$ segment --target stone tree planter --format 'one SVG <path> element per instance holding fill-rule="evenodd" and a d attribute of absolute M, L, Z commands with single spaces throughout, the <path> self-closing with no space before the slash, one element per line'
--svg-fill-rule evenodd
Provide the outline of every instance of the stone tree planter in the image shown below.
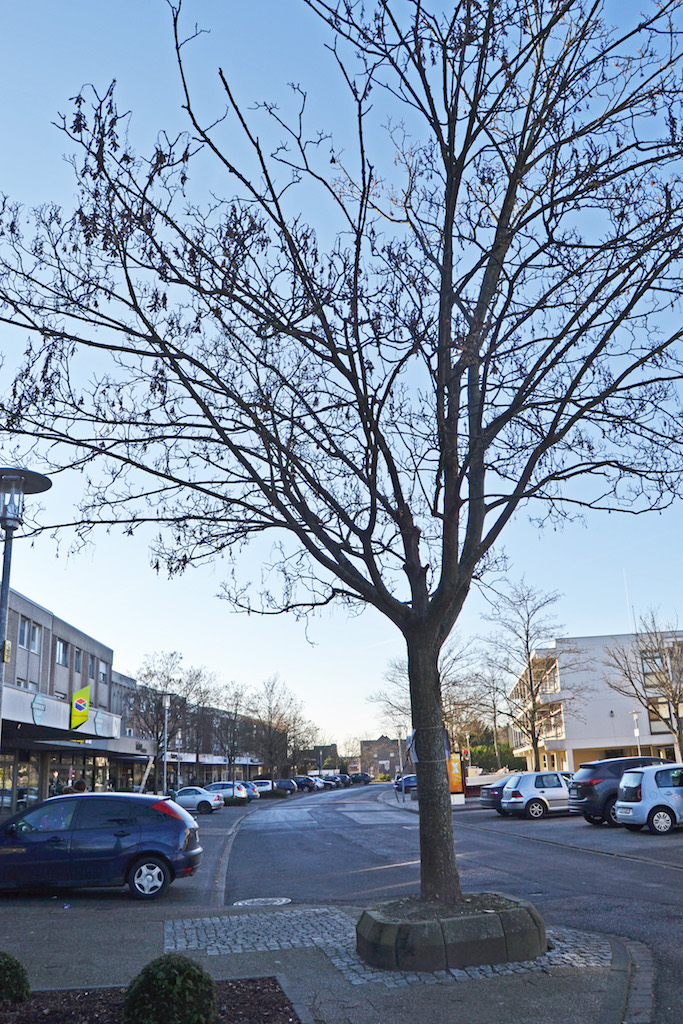
<path fill-rule="evenodd" d="M 380 903 L 364 911 L 356 927 L 357 952 L 371 966 L 392 970 L 429 971 L 463 968 L 510 961 L 515 962 L 534 959 L 548 951 L 544 923 L 535 907 L 529 902 L 499 893 L 465 894 L 462 903 L 453 908 L 431 906 L 414 897 Z"/>

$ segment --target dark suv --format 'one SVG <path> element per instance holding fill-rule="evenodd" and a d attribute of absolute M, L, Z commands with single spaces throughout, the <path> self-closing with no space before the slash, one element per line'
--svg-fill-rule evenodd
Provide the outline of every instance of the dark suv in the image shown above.
<path fill-rule="evenodd" d="M 626 757 L 598 760 L 581 764 L 569 783 L 569 813 L 581 813 L 586 821 L 597 826 L 605 822 L 611 827 L 618 827 L 620 824 L 616 817 L 615 806 L 620 779 L 625 771 L 647 765 L 669 763 L 667 759 L 650 756 Z"/>
<path fill-rule="evenodd" d="M 173 801 L 155 796 L 121 793 L 86 793 L 58 796 L 33 805 L 2 824 L 0 828 L 0 887 L 19 889 L 48 888 L 121 887 L 127 884 L 134 898 L 148 900 L 160 896 L 174 879 L 193 875 L 202 857 L 197 823 L 190 813 Z"/>

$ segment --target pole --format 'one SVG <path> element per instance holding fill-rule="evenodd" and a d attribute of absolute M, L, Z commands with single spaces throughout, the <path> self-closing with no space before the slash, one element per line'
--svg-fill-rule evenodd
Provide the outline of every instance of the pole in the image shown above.
<path fill-rule="evenodd" d="M 0 752 L 2 748 L 2 703 L 5 673 L 5 660 L 6 654 L 10 574 L 14 527 L 7 524 L 4 528 L 5 539 L 4 544 L 2 578 L 0 589 L 0 641 L 1 645 L 0 652 Z"/>
<path fill-rule="evenodd" d="M 639 716 L 639 712 L 636 710 L 631 711 L 634 721 L 634 735 L 636 739 L 637 743 L 638 756 L 641 756 L 642 750 L 641 752 L 640 734 L 638 720 Z"/>
<path fill-rule="evenodd" d="M 164 753 L 163 776 L 163 795 L 167 796 L 167 768 L 168 724 L 168 712 L 169 698 L 167 694 L 163 694 L 164 721 Z"/>

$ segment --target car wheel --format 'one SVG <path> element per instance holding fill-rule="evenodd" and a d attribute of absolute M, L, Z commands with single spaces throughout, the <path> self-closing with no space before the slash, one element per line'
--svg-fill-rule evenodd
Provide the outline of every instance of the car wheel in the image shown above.
<path fill-rule="evenodd" d="M 616 797 L 607 801 L 604 807 L 603 817 L 608 826 L 613 828 L 620 827 L 620 823 L 616 816 Z"/>
<path fill-rule="evenodd" d="M 509 816 L 510 812 L 501 808 L 495 808 L 496 811 L 499 815 L 504 816 Z"/>
<path fill-rule="evenodd" d="M 539 819 L 545 816 L 547 809 L 545 804 L 541 800 L 535 799 L 528 802 L 525 809 L 526 817 L 532 819 Z"/>
<path fill-rule="evenodd" d="M 651 833 L 656 834 L 667 834 L 672 830 L 675 824 L 674 814 L 665 808 L 661 807 L 652 810 L 648 817 L 648 827 Z"/>
<path fill-rule="evenodd" d="M 208 814 L 212 813 L 213 808 L 211 806 L 207 801 L 203 801 L 199 803 L 197 809 L 198 813 L 203 814 Z"/>
<path fill-rule="evenodd" d="M 593 815 L 588 813 L 584 813 L 583 816 L 585 821 L 590 824 L 595 825 L 601 825 L 603 821 L 602 815 Z"/>
<path fill-rule="evenodd" d="M 642 824 L 635 824 L 623 824 L 624 828 L 629 831 L 636 832 L 641 830 L 643 826 Z"/>
<path fill-rule="evenodd" d="M 169 885 L 171 880 L 171 872 L 169 866 L 162 859 L 152 856 L 141 858 L 133 864 L 128 877 L 128 885 L 133 898 L 141 900 L 150 900 L 159 897 Z"/>

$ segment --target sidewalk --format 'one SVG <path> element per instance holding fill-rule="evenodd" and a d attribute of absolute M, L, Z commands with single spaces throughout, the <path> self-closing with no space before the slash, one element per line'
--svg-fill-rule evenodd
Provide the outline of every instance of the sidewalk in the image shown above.
<path fill-rule="evenodd" d="M 55 898 L 46 919 L 45 908 L 29 908 L 16 915 L 4 913 L 0 929 L 0 948 L 17 956 L 26 967 L 33 989 L 126 985 L 146 963 L 165 952 L 183 952 L 197 959 L 217 979 L 276 975 L 304 1024 L 503 1024 L 647 1024 L 651 1019 L 652 966 L 646 947 L 564 929 L 548 929 L 553 949 L 536 961 L 448 972 L 424 973 L 387 972 L 368 967 L 355 953 L 355 923 L 363 908 L 251 906 L 247 908 L 210 909 L 184 917 L 160 903 L 117 907 L 116 917 L 93 913 L 92 906 Z M 117 934 L 111 932 L 112 920 L 117 921 Z"/>

